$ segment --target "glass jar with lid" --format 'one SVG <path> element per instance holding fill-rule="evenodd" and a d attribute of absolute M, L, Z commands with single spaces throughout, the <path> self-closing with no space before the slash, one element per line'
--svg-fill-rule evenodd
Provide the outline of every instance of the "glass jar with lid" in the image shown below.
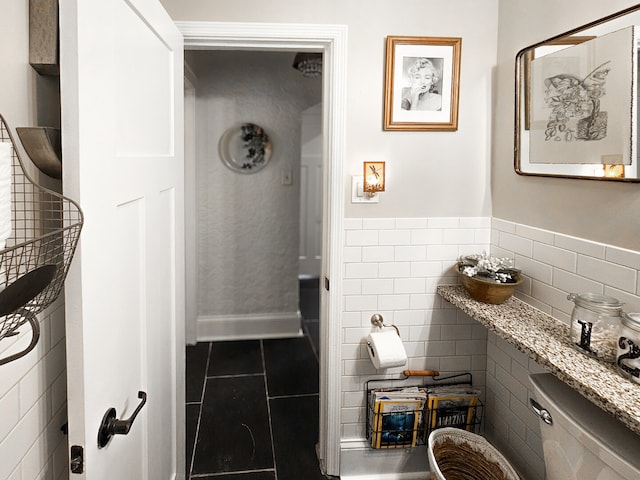
<path fill-rule="evenodd" d="M 624 375 L 637 383 L 640 383 L 640 313 L 627 313 L 623 312 L 621 316 L 621 325 L 619 333 L 617 348 L 617 364 Z"/>
<path fill-rule="evenodd" d="M 584 353 L 609 362 L 615 362 L 617 357 L 617 349 L 618 335 L 621 323 L 622 304 L 614 297 L 591 293 L 583 293 L 579 294 L 570 294 L 567 298 L 575 303 L 572 313 L 570 333 L 572 344 L 576 348 Z"/>

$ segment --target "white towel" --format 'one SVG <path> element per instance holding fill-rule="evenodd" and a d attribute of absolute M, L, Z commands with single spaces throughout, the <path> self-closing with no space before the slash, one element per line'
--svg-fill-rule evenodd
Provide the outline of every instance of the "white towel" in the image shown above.
<path fill-rule="evenodd" d="M 0 249 L 4 249 L 8 238 L 11 234 L 11 197 L 12 175 L 12 151 L 13 147 L 11 143 L 7 142 L 0 142 Z"/>

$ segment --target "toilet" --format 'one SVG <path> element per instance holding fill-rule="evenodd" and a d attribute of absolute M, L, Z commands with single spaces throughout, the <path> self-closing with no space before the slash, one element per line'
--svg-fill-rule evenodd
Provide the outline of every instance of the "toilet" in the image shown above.
<path fill-rule="evenodd" d="M 546 480 L 640 480 L 640 435 L 636 434 L 551 374 L 544 373 L 529 375 L 535 398 L 530 398 L 530 407 L 539 416 L 540 427 L 546 471 Z"/>

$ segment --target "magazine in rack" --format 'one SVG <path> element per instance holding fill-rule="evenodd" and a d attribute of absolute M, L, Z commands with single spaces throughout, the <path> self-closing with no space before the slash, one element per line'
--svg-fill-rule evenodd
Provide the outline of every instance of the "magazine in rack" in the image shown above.
<path fill-rule="evenodd" d="M 428 408 L 429 416 L 428 422 L 430 429 L 434 429 L 442 427 L 452 427 L 463 428 L 471 432 L 476 422 L 475 413 L 480 391 L 467 385 L 444 385 L 429 388 Z"/>
<path fill-rule="evenodd" d="M 399 388 L 388 388 L 378 389 L 372 392 L 370 400 L 370 407 L 373 414 L 371 429 L 371 444 L 373 448 L 406 448 L 416 446 L 418 430 L 423 420 L 422 416 L 427 397 L 426 388 L 414 387 Z"/>
<path fill-rule="evenodd" d="M 463 373 L 440 377 L 436 370 L 404 370 L 405 379 L 412 376 L 432 377 L 432 382 L 421 385 L 409 385 L 370 387 L 371 383 L 393 381 L 393 379 L 374 379 L 367 382 L 366 434 L 372 448 L 408 448 L 426 444 L 428 437 L 433 430 L 443 427 L 454 427 L 477 433 L 482 420 L 483 406 L 480 396 L 482 391 L 473 387 L 471 372 Z"/>

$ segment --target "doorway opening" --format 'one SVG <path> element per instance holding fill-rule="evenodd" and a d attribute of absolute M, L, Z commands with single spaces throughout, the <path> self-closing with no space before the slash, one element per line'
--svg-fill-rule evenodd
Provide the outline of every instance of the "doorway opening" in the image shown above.
<path fill-rule="evenodd" d="M 322 95 L 323 141 L 323 195 L 321 292 L 320 299 L 320 352 L 319 439 L 317 450 L 323 472 L 328 475 L 339 476 L 340 432 L 340 400 L 341 370 L 340 366 L 342 283 L 342 267 L 344 192 L 345 123 L 346 113 L 346 27 L 338 25 L 253 24 L 206 22 L 176 22 L 184 37 L 185 49 L 210 49 L 276 51 L 308 51 L 323 52 L 324 63 Z M 187 288 L 195 286 L 194 271 L 189 269 L 198 259 L 187 257 Z M 186 144 L 185 155 L 187 177 L 193 171 L 188 164 L 190 147 Z M 187 310 L 187 332 L 194 312 Z M 195 306 L 187 289 L 187 305 Z M 187 107 L 191 100 L 187 89 L 185 100 Z M 188 213 L 192 199 L 187 198 L 185 202 Z M 190 179 L 186 180 L 186 189 L 188 193 Z M 190 120 L 185 118 L 185 131 Z M 191 242 L 187 237 L 187 252 Z"/>
<path fill-rule="evenodd" d="M 318 441 L 319 368 L 318 355 L 319 298 L 318 281 L 320 272 L 321 214 L 322 156 L 321 107 L 314 116 L 305 113 L 310 106 L 318 106 L 322 99 L 322 76 L 307 78 L 292 65 L 295 52 L 208 50 L 185 50 L 185 69 L 195 73 L 196 91 L 196 141 L 197 279 L 198 323 L 196 344 L 186 346 L 186 401 L 187 479 L 241 472 L 282 480 L 323 480 L 315 448 Z M 251 163 L 250 149 L 259 152 L 262 145 L 266 148 L 261 163 Z M 255 140 L 247 125 L 257 125 L 263 134 Z M 315 276 L 314 283 L 299 278 L 302 273 Z M 249 442 L 248 431 L 257 441 Z M 229 131 L 237 141 L 230 142 Z M 309 222 L 312 228 L 300 229 Z"/>
<path fill-rule="evenodd" d="M 305 110 L 322 102 L 322 77 L 306 78 L 292 66 L 295 52 L 201 49 L 185 51 L 185 70 L 193 71 L 197 83 L 196 116 L 196 183 L 195 188 L 197 217 L 195 227 L 197 248 L 198 340 L 228 340 L 300 336 L 301 330 L 299 299 L 299 276 L 302 272 L 320 275 L 322 156 L 321 114 L 316 119 L 317 132 L 308 132 Z M 312 217 L 314 230 L 303 235 L 300 228 L 308 215 Z M 301 154 L 311 143 L 316 145 L 315 155 Z M 312 265 L 307 257 L 318 258 Z"/>

